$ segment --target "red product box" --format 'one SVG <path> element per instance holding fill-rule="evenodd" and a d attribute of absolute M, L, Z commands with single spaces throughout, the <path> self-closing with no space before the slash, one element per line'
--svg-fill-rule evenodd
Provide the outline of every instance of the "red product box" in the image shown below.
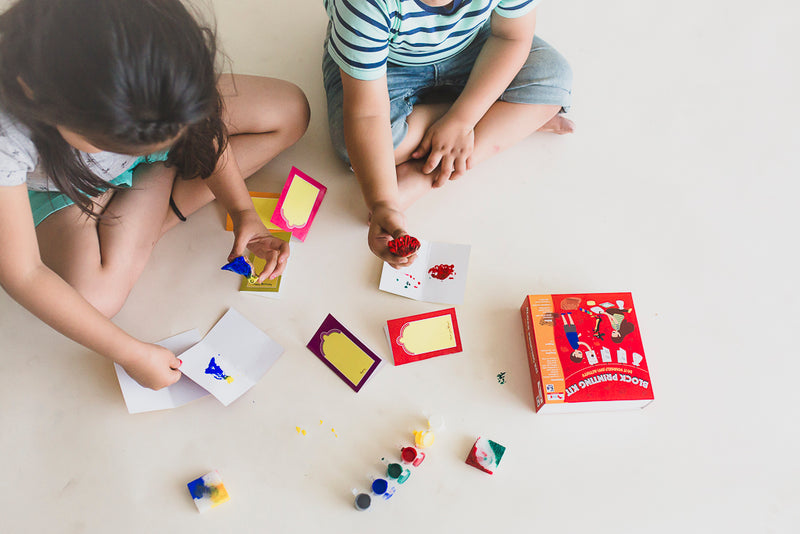
<path fill-rule="evenodd" d="M 644 354 L 639 326 L 631 293 L 608 293 L 528 295 L 522 304 L 521 312 L 532 382 L 536 413 L 554 413 L 642 408 L 654 399 L 648 366 Z"/>

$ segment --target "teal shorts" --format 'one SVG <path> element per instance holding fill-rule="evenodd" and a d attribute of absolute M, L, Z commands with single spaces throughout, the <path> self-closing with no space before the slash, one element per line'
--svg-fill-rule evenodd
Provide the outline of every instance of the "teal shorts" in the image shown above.
<path fill-rule="evenodd" d="M 66 195 L 57 191 L 30 191 L 29 189 L 28 194 L 35 225 L 36 227 L 46 218 L 52 214 L 62 209 L 74 204 L 74 202 Z M 162 161 L 166 161 L 168 156 L 168 151 L 139 157 L 128 169 L 108 183 L 118 186 L 129 187 L 133 185 L 134 172 L 139 165 L 144 164 L 150 164 Z"/>

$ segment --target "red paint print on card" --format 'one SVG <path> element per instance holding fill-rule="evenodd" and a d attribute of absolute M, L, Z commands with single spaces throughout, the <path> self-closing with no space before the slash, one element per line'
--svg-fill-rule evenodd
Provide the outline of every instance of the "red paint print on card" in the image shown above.
<path fill-rule="evenodd" d="M 431 277 L 439 280 L 454 279 L 456 274 L 454 269 L 454 265 L 443 264 L 439 264 L 429 269 L 428 273 Z"/>

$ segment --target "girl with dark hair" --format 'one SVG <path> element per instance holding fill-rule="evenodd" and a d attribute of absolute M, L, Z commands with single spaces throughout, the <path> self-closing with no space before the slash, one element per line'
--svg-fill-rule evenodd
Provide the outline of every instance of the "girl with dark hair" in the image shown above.
<path fill-rule="evenodd" d="M 268 233 L 254 209 L 243 180 L 302 136 L 309 120 L 308 102 L 300 89 L 286 81 L 250 76 L 219 76 L 215 67 L 216 47 L 213 31 L 200 25 L 179 0 L 19 0 L 0 16 L 0 285 L 17 301 L 59 332 L 120 364 L 139 384 L 157 389 L 178 381 L 180 361 L 169 350 L 131 338 L 108 319 L 120 310 L 161 234 L 216 197 L 234 220 L 234 241 L 229 260 L 249 249 L 267 260 L 259 281 L 282 274 L 289 254 L 288 245 Z"/>
<path fill-rule="evenodd" d="M 624 309 L 610 307 L 601 312 L 609 319 L 612 328 L 611 335 L 611 340 L 618 344 L 621 343 L 626 336 L 634 331 L 634 325 L 625 318 L 625 314 L 633 311 L 630 308 Z"/>

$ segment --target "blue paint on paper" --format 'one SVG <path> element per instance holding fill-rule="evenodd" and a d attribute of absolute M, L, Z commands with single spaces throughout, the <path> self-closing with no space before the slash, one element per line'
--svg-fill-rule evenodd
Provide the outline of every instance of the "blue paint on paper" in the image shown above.
<path fill-rule="evenodd" d="M 227 270 L 246 277 L 250 277 L 252 273 L 252 267 L 248 261 L 242 256 L 239 256 L 232 261 L 222 267 L 221 270 Z"/>
<path fill-rule="evenodd" d="M 205 370 L 205 374 L 212 375 L 215 379 L 220 380 L 225 380 L 227 381 L 230 377 L 224 374 L 223 370 L 217 364 L 214 357 L 212 357 L 207 368 Z"/>

